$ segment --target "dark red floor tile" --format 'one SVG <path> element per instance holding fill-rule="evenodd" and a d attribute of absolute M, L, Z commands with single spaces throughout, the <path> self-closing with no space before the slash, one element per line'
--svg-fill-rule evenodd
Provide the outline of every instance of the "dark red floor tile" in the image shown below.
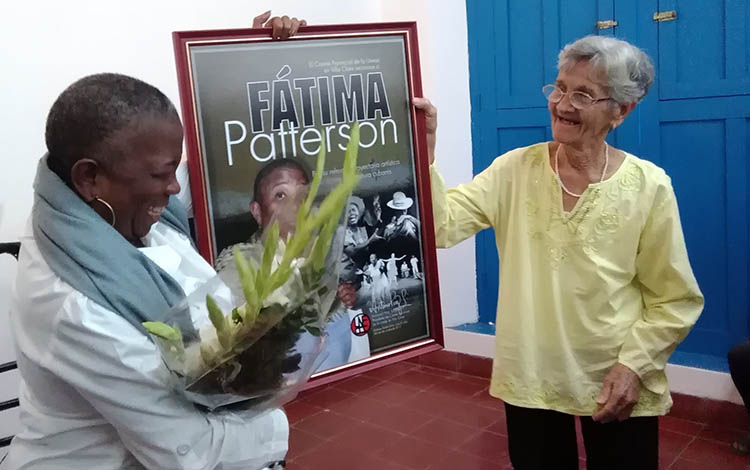
<path fill-rule="evenodd" d="M 376 386 L 382 383 L 382 380 L 381 380 L 364 375 L 359 375 L 334 384 L 333 383 L 333 388 L 355 394 Z"/>
<path fill-rule="evenodd" d="M 363 454 L 372 455 L 380 454 L 383 449 L 405 436 L 393 430 L 366 423 L 360 423 L 341 435 L 337 436 L 334 440 L 337 445 L 341 445 L 345 447 L 361 449 Z"/>
<path fill-rule="evenodd" d="M 286 462 L 286 469 L 284 470 L 311 470 L 310 468 L 306 466 L 301 462 L 299 462 L 295 460 L 291 460 L 287 459 Z"/>
<path fill-rule="evenodd" d="M 432 419 L 433 416 L 414 410 L 407 406 L 393 406 L 379 409 L 376 415 L 368 419 L 368 422 L 374 425 L 394 430 L 403 434 L 409 434 Z"/>
<path fill-rule="evenodd" d="M 674 404 L 668 416 L 701 423 L 708 423 L 719 410 L 721 406 L 721 402 L 693 396 L 674 393 L 672 395 Z"/>
<path fill-rule="evenodd" d="M 440 461 L 451 451 L 443 447 L 408 436 L 406 436 L 385 448 L 382 455 L 383 458 L 406 466 L 413 469 L 426 469 L 431 465 Z"/>
<path fill-rule="evenodd" d="M 289 451 L 287 455 L 287 460 L 293 460 L 298 458 L 324 444 L 327 440 L 314 435 L 300 429 L 290 428 L 289 447 Z"/>
<path fill-rule="evenodd" d="M 359 396 L 372 399 L 381 402 L 385 405 L 390 406 L 400 405 L 418 393 L 420 391 L 411 387 L 393 382 L 388 381 L 360 393 Z"/>
<path fill-rule="evenodd" d="M 743 406 L 729 402 L 713 402 L 715 403 L 713 411 L 708 421 L 708 424 L 717 425 L 723 427 L 750 430 L 750 419 L 746 410 Z"/>
<path fill-rule="evenodd" d="M 387 380 L 412 370 L 420 368 L 417 364 L 406 362 L 400 362 L 366 372 L 362 375 L 380 380 Z"/>
<path fill-rule="evenodd" d="M 331 404 L 330 411 L 349 417 L 355 417 L 363 421 L 367 421 L 381 413 L 385 405 L 381 402 L 365 396 L 359 395 L 355 395 L 351 397 L 336 403 Z"/>
<path fill-rule="evenodd" d="M 679 455 L 679 459 L 691 460 L 705 465 L 704 469 L 741 470 L 746 470 L 750 465 L 750 458 L 734 453 L 728 444 L 696 438 L 683 453 Z"/>
<path fill-rule="evenodd" d="M 300 421 L 294 427 L 323 439 L 331 439 L 338 435 L 348 432 L 354 427 L 362 422 L 361 420 L 340 415 L 330 411 L 324 411 Z"/>
<path fill-rule="evenodd" d="M 487 387 L 487 382 L 481 383 L 473 383 L 469 381 L 457 379 L 445 379 L 436 384 L 431 390 L 449 395 L 461 400 L 467 400 Z"/>
<path fill-rule="evenodd" d="M 369 463 L 371 456 L 364 454 L 360 448 L 353 448 L 343 446 L 334 441 L 328 441 L 323 445 L 315 449 L 295 461 L 312 470 L 340 469 L 342 470 L 355 468 L 355 466 L 365 462 Z"/>
<path fill-rule="evenodd" d="M 444 378 L 455 378 L 459 376 L 459 372 L 445 369 L 437 368 L 429 366 L 420 365 L 419 370 L 423 372 L 428 374 L 433 375 Z"/>
<path fill-rule="evenodd" d="M 507 429 L 506 420 L 503 415 L 494 423 L 483 430 L 504 436 L 507 436 Z"/>
<path fill-rule="evenodd" d="M 677 454 L 669 453 L 660 451 L 659 456 L 659 470 L 666 470 L 670 468 L 670 467 L 677 458 Z"/>
<path fill-rule="evenodd" d="M 695 438 L 692 436 L 681 434 L 666 430 L 661 430 L 659 434 L 659 452 L 669 455 L 678 455 L 688 447 L 688 446 Z"/>
<path fill-rule="evenodd" d="M 374 456 L 368 456 L 346 468 L 346 470 L 412 470 L 412 468 L 391 460 L 387 460 L 382 457 Z"/>
<path fill-rule="evenodd" d="M 458 373 L 455 377 L 456 380 L 460 380 L 468 383 L 483 387 L 489 387 L 490 383 L 490 379 L 488 378 L 475 376 L 462 373 Z"/>
<path fill-rule="evenodd" d="M 324 409 L 301 400 L 296 400 L 284 406 L 284 410 L 287 416 L 289 423 L 293 424 L 301 420 L 322 411 Z"/>
<path fill-rule="evenodd" d="M 716 425 L 708 425 L 702 429 L 698 435 L 699 438 L 715 441 L 727 444 L 730 444 L 742 436 L 749 434 L 746 430 L 723 427 Z"/>
<path fill-rule="evenodd" d="M 437 415 L 444 418 L 455 421 L 460 423 L 478 428 L 486 428 L 500 420 L 505 420 L 505 413 L 484 407 L 468 402 L 457 402 L 449 406 L 438 410 Z"/>
<path fill-rule="evenodd" d="M 476 428 L 440 418 L 435 418 L 410 433 L 411 436 L 416 438 L 453 449 L 460 448 L 462 444 L 470 439 L 478 433 Z"/>
<path fill-rule="evenodd" d="M 458 353 L 442 350 L 420 356 L 419 364 L 436 368 L 455 372 L 458 371 Z"/>
<path fill-rule="evenodd" d="M 668 470 L 707 470 L 706 464 L 704 463 L 678 458 L 672 465 Z M 719 469 L 721 467 L 712 467 L 715 469 Z"/>
<path fill-rule="evenodd" d="M 444 380 L 444 378 L 415 369 L 390 379 L 390 381 L 396 383 L 414 388 L 418 390 L 425 390 L 431 388 L 437 384 Z"/>
<path fill-rule="evenodd" d="M 409 397 L 402 405 L 419 412 L 433 416 L 438 416 L 441 411 L 446 408 L 454 407 L 458 403 L 462 403 L 453 397 L 440 393 L 436 393 L 433 391 L 424 391 Z"/>
<path fill-rule="evenodd" d="M 489 387 L 486 387 L 473 395 L 473 396 L 467 400 L 470 401 L 478 405 L 498 410 L 504 411 L 505 407 L 503 401 L 489 394 Z"/>
<path fill-rule="evenodd" d="M 461 451 L 478 457 L 496 462 L 504 462 L 508 460 L 508 446 L 507 437 L 488 432 L 481 432 L 467 441 L 460 446 Z"/>
<path fill-rule="evenodd" d="M 659 426 L 660 430 L 665 430 L 691 436 L 696 436 L 702 430 L 705 425 L 702 423 L 695 422 L 669 416 L 663 416 L 659 418 Z"/>
<path fill-rule="evenodd" d="M 323 408 L 328 409 L 338 403 L 355 396 L 355 394 L 334 388 L 326 388 L 322 390 L 305 396 L 302 399 L 309 404 Z"/>
<path fill-rule="evenodd" d="M 440 461 L 428 468 L 431 470 L 454 470 L 458 469 L 462 470 L 466 469 L 477 470 L 505 470 L 510 464 L 509 460 L 497 461 L 486 460 L 473 455 L 454 451 L 444 456 Z"/>
<path fill-rule="evenodd" d="M 463 354 L 459 354 L 458 359 L 458 372 L 479 377 L 487 378 L 491 377 L 493 362 L 491 358 L 480 357 Z"/>

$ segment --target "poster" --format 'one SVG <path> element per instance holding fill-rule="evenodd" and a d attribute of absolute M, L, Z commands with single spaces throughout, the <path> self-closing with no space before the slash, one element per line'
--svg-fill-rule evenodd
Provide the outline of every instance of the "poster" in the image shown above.
<path fill-rule="evenodd" d="M 303 28 L 298 35 L 288 41 L 270 41 L 265 31 L 249 30 L 187 32 L 174 34 L 200 252 L 221 272 L 231 263 L 231 248 L 256 243 L 274 203 L 284 198 L 286 185 L 309 182 L 320 146 L 326 146 L 327 156 L 320 192 L 324 194 L 339 182 L 345 149 L 355 120 L 360 126 L 359 170 L 362 176 L 345 212 L 344 252 L 340 260 L 340 284 L 356 292 L 355 306 L 338 311 L 327 328 L 328 334 L 325 356 L 318 369 L 321 376 L 346 371 L 352 372 L 438 349 L 442 343 L 442 334 L 426 149 L 421 129 L 423 123 L 410 104 L 412 96 L 420 95 L 415 23 Z"/>

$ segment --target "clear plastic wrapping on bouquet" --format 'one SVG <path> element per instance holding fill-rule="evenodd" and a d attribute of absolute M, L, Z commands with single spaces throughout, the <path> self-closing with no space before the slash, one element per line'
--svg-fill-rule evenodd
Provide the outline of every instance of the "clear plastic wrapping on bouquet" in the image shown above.
<path fill-rule="evenodd" d="M 189 400 L 210 410 L 229 407 L 261 412 L 281 405 L 294 398 L 323 360 L 322 353 L 326 326 L 337 307 L 339 260 L 342 254 L 344 226 L 343 209 L 358 179 L 356 172 L 356 145 L 350 145 L 345 159 L 342 182 L 321 201 L 315 199 L 325 156 L 320 156 L 313 181 L 287 186 L 283 196 L 261 223 L 261 233 L 242 243 L 226 248 L 217 259 L 218 276 L 197 287 L 181 302 L 163 316 L 160 322 L 144 323 L 159 349 L 177 390 Z M 299 341 L 303 334 L 309 338 Z"/>

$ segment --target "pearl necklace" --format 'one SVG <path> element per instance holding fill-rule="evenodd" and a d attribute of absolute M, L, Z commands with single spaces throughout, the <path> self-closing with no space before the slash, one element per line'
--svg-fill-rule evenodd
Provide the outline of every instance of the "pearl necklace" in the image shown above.
<path fill-rule="evenodd" d="M 564 192 L 573 197 L 577 198 L 581 198 L 584 193 L 576 194 L 569 190 L 564 184 L 560 176 L 559 169 L 559 151 L 563 144 L 559 144 L 557 149 L 555 153 L 555 173 L 559 183 Z M 605 176 L 607 172 L 609 161 L 608 145 L 605 141 L 605 163 L 604 167 L 599 183 L 603 181 Z"/>

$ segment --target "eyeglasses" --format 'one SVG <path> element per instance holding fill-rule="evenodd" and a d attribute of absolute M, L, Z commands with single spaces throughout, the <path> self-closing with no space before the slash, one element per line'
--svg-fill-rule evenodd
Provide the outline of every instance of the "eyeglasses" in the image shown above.
<path fill-rule="evenodd" d="M 564 96 L 568 96 L 570 104 L 577 109 L 582 109 L 587 108 L 601 101 L 611 100 L 611 97 L 601 98 L 597 99 L 584 92 L 578 91 L 564 92 L 555 85 L 551 84 L 543 87 L 542 92 L 549 102 L 559 103 Z"/>

